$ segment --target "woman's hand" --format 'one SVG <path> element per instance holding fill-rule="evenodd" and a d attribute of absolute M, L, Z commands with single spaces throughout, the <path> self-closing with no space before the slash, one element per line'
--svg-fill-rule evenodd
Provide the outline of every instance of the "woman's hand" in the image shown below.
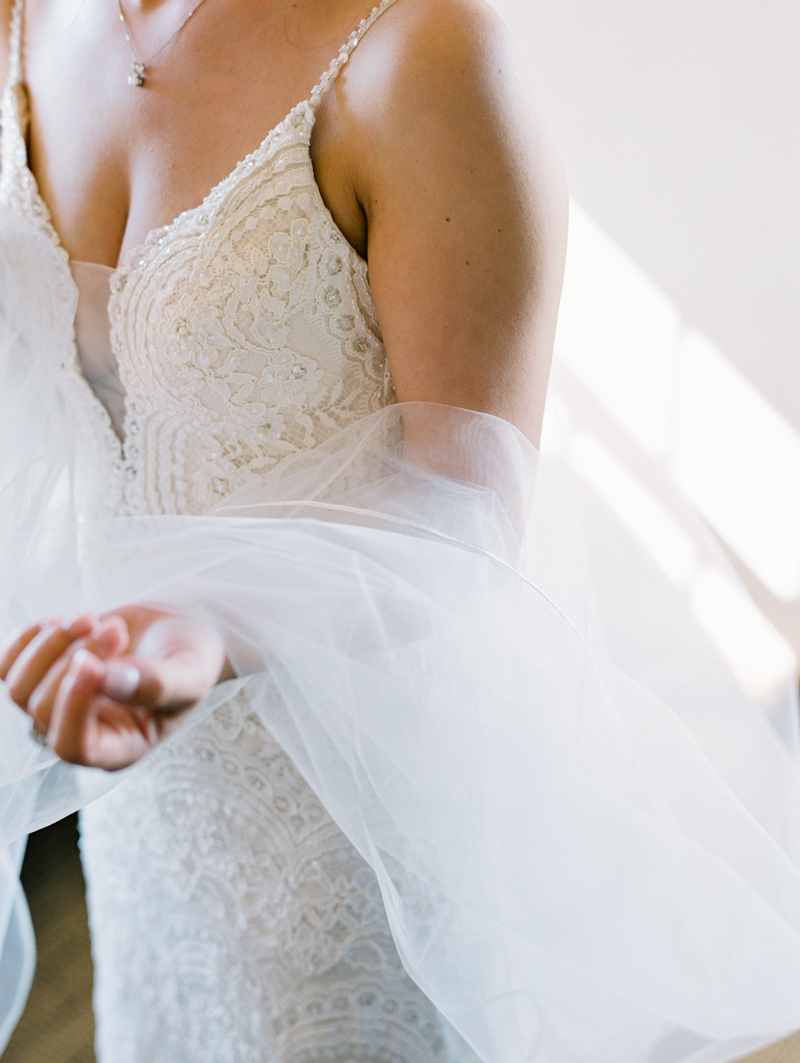
<path fill-rule="evenodd" d="M 11 699 L 33 718 L 35 729 L 60 758 L 74 763 L 114 770 L 133 764 L 177 726 L 190 708 L 204 698 L 217 682 L 233 677 L 220 634 L 207 624 L 143 605 L 130 605 L 100 616 L 82 615 L 68 624 L 54 619 L 28 628 L 0 653 L 0 679 L 5 681 Z"/>

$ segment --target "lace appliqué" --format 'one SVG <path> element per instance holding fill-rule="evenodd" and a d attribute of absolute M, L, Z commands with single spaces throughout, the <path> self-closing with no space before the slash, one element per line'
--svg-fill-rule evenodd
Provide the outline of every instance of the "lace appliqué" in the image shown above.
<path fill-rule="evenodd" d="M 201 513 L 293 452 L 315 446 L 338 429 L 392 401 L 387 385 L 385 353 L 368 288 L 366 265 L 340 234 L 321 198 L 308 151 L 315 113 L 304 102 L 200 205 L 150 237 L 112 278 L 112 336 L 127 394 L 126 457 L 131 473 L 127 501 L 132 512 Z"/>
<path fill-rule="evenodd" d="M 390 933 L 376 879 L 253 712 L 243 691 L 200 725 L 159 750 L 114 791 L 84 811 L 83 858 L 90 877 L 99 1016 L 114 1015 L 113 1028 L 98 1027 L 99 1048 L 117 1063 L 193 1061 L 215 1063 L 442 1063 L 449 1059 L 441 1017 L 403 971 Z"/>

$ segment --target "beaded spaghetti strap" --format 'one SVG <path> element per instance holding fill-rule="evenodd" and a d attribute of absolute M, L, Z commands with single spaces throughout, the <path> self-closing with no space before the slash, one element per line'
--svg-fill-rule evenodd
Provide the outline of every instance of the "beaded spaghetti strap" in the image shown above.
<path fill-rule="evenodd" d="M 6 89 L 22 82 L 22 31 L 24 0 L 14 0 L 12 8 L 9 39 L 9 65 Z"/>
<path fill-rule="evenodd" d="M 394 4 L 397 0 L 382 0 L 351 34 L 314 89 L 309 98 L 309 103 L 312 109 L 316 107 L 324 94 L 336 78 L 349 59 L 359 42 L 379 17 Z"/>

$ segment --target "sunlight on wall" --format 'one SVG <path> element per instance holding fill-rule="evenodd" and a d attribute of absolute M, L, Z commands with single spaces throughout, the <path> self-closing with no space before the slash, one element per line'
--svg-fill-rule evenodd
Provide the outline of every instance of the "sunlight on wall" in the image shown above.
<path fill-rule="evenodd" d="M 788 601 L 800 595 L 800 437 L 748 381 L 730 365 L 700 333 L 685 333 L 680 345 L 675 432 L 670 464 L 678 482 L 716 531 L 775 595 Z"/>
<path fill-rule="evenodd" d="M 769 698 L 775 688 L 795 672 L 796 662 L 792 649 L 759 610 L 735 578 L 725 571 L 706 562 L 690 536 L 673 517 L 592 432 L 582 427 L 567 435 L 566 454 L 571 465 L 578 474 L 610 507 L 646 550 L 670 581 L 685 592 L 698 621 L 718 646 L 745 689 L 758 698 Z"/>
<path fill-rule="evenodd" d="M 639 540 L 672 583 L 684 591 L 698 619 L 728 659 L 741 681 L 755 694 L 765 695 L 795 668 L 793 650 L 758 610 L 730 571 L 707 564 L 690 527 L 655 488 L 656 480 L 673 478 L 718 535 L 774 595 L 790 602 L 800 596 L 800 437 L 749 382 L 703 335 L 683 329 L 676 307 L 573 202 L 567 275 L 556 347 L 557 359 L 585 395 L 577 420 L 581 427 L 566 431 L 565 452 L 578 474 L 604 499 Z"/>
<path fill-rule="evenodd" d="M 758 697 L 770 692 L 771 680 L 776 683 L 794 673 L 796 666 L 795 657 L 791 649 L 757 608 L 750 597 L 737 582 L 718 569 L 704 565 L 693 581 L 690 598 L 694 612 L 701 624 L 712 637 L 732 666 L 745 688 Z"/>
<path fill-rule="evenodd" d="M 557 338 L 557 354 L 648 454 L 667 455 L 674 429 L 675 351 L 681 332 L 680 318 L 673 304 L 573 201 L 570 207 L 570 232 L 567 268 Z"/>
<path fill-rule="evenodd" d="M 584 429 L 579 429 L 570 438 L 568 451 L 570 463 L 581 476 L 602 496 L 623 522 L 649 551 L 653 558 L 674 585 L 688 590 L 699 563 L 698 553 L 689 537 L 669 514 L 594 434 Z"/>

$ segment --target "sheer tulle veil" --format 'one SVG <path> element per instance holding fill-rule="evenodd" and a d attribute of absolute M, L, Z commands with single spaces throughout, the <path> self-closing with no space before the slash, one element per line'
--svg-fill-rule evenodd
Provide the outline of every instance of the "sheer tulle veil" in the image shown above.
<path fill-rule="evenodd" d="M 722 1063 L 800 1026 L 800 780 L 793 694 L 787 685 L 768 714 L 746 694 L 684 600 L 604 504 L 572 480 L 556 452 L 542 456 L 510 424 L 486 415 L 429 404 L 391 406 L 293 458 L 204 516 L 102 516 L 102 479 L 59 367 L 71 333 L 76 294 L 63 257 L 25 222 L 0 212 L 0 636 L 43 616 L 152 599 L 221 624 L 239 678 L 218 688 L 193 716 L 197 721 L 242 685 L 257 711 L 377 876 L 405 968 L 486 1063 Z M 1 695 L 0 826 L 5 849 L 0 867 L 0 1045 L 20 1013 L 31 971 L 32 937 L 17 876 L 24 834 L 104 793 L 119 776 L 64 765 L 30 739 L 28 719 Z M 709 567 L 725 566 L 699 524 L 695 540 Z"/>

